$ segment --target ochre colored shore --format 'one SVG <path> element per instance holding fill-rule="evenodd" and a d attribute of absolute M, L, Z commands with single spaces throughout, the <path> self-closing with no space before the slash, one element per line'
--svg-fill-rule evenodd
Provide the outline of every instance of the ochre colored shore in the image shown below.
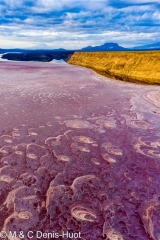
<path fill-rule="evenodd" d="M 160 64 L 160 51 L 143 51 L 137 52 L 131 51 L 133 52 L 76 52 L 72 55 L 68 61 L 69 64 L 78 65 L 92 69 L 98 73 L 107 77 L 124 81 L 141 83 L 154 84 L 160 84 L 160 72 L 159 68 Z"/>

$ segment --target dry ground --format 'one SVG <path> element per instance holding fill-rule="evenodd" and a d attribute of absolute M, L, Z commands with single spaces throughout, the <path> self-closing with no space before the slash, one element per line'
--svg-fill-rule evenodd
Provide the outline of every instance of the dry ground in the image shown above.
<path fill-rule="evenodd" d="M 90 68 L 103 75 L 115 79 L 131 82 L 145 83 L 152 84 L 160 84 L 160 51 L 144 51 L 136 52 L 131 52 L 75 52 L 68 61 L 68 63 L 82 66 Z"/>

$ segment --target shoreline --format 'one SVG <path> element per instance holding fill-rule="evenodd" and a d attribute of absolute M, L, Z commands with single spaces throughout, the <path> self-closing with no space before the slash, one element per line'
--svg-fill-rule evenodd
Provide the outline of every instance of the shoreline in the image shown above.
<path fill-rule="evenodd" d="M 0 61 L 3 62 L 9 61 L 12 62 L 42 62 L 60 64 L 68 63 L 69 64 L 84 67 L 92 70 L 101 75 L 115 80 L 119 80 L 125 82 L 147 85 L 160 85 L 160 73 L 159 69 L 160 55 L 160 51 L 116 51 L 112 52 L 70 52 L 46 53 L 6 53 L 0 54 Z"/>

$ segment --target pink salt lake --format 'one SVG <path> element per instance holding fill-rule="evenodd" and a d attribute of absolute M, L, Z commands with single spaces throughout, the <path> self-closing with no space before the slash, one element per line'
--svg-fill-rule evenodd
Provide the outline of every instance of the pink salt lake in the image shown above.
<path fill-rule="evenodd" d="M 105 239 L 114 240 L 123 239 L 130 240 L 135 239 L 139 240 L 160 239 L 160 190 L 159 186 L 160 178 L 160 86 L 154 86 L 140 85 L 108 79 L 95 73 L 91 70 L 76 66 L 61 64 L 14 62 L 0 62 L 0 229 L 7 232 L 23 230 L 25 235 L 30 231 L 55 232 L 59 233 L 63 231 L 76 232 L 81 232 L 81 240 L 98 240 Z M 32 239 L 37 239 L 35 235 Z"/>

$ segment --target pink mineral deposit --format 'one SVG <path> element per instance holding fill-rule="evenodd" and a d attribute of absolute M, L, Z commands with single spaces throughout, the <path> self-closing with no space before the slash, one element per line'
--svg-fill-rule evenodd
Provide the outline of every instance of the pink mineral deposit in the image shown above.
<path fill-rule="evenodd" d="M 23 231 L 25 235 L 30 231 L 54 232 L 61 233 L 66 230 L 72 233 L 81 232 L 81 240 L 100 240 L 104 239 L 113 240 L 160 240 L 160 117 L 160 87 L 141 85 L 112 80 L 99 75 L 91 70 L 65 64 L 0 62 L 0 231 Z M 32 239 L 37 240 L 35 234 Z"/>

